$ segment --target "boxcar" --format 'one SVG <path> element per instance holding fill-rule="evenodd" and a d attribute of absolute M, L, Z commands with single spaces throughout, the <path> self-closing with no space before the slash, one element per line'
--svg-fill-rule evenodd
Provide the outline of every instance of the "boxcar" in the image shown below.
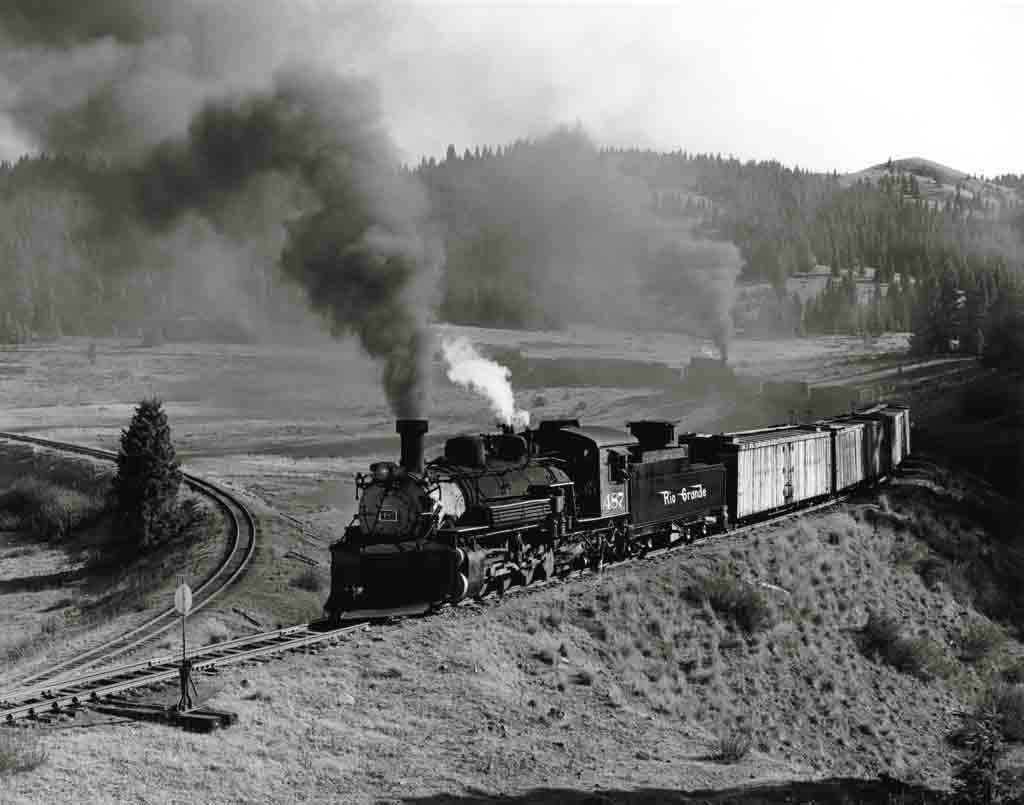
<path fill-rule="evenodd" d="M 848 421 L 824 423 L 832 435 L 833 461 L 833 476 L 832 491 L 836 494 L 859 485 L 873 476 L 869 453 L 865 442 L 872 437 L 867 422 Z"/>
<path fill-rule="evenodd" d="M 690 437 L 694 457 L 698 460 L 719 462 L 725 465 L 727 474 L 727 503 L 732 521 L 736 522 L 759 516 L 806 501 L 826 497 L 832 493 L 833 477 L 833 452 L 831 432 L 825 428 L 807 427 L 783 427 L 764 430 L 707 436 L 695 435 Z"/>
<path fill-rule="evenodd" d="M 900 436 L 900 446 L 899 459 L 896 464 L 900 464 L 911 453 L 911 428 L 910 411 L 909 406 L 893 404 L 886 404 L 885 409 L 888 412 L 894 417 L 895 427 Z"/>
<path fill-rule="evenodd" d="M 882 460 L 881 475 L 887 475 L 900 465 L 909 452 L 909 409 L 904 406 L 881 404 L 868 409 L 856 412 L 855 419 L 871 419 L 880 423 L 882 432 Z"/>
<path fill-rule="evenodd" d="M 866 477 L 870 479 L 877 479 L 891 472 L 891 450 L 889 441 L 886 437 L 886 431 L 883 419 L 866 416 L 848 415 L 834 419 L 832 424 L 859 424 L 863 426 L 862 457 Z"/>

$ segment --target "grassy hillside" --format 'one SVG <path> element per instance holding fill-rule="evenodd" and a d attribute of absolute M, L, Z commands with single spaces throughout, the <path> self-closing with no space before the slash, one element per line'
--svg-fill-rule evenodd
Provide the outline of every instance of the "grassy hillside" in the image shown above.
<path fill-rule="evenodd" d="M 975 491 L 939 468 L 922 465 L 914 477 L 876 497 L 738 538 L 705 543 L 693 550 L 491 604 L 459 607 L 440 616 L 362 632 L 339 647 L 200 679 L 200 691 L 217 705 L 240 713 L 241 725 L 217 737 L 184 735 L 146 724 L 42 733 L 49 764 L 6 781 L 14 799 L 102 801 L 118 790 L 155 798 L 188 773 L 192 796 L 207 801 L 333 798 L 339 801 L 440 801 L 453 794 L 478 803 L 498 795 L 566 802 L 599 790 L 603 801 L 663 801 L 684 791 L 733 791 L 732 801 L 772 801 L 764 791 L 796 791 L 783 781 L 893 777 L 935 790 L 947 788 L 958 757 L 946 739 L 983 692 L 998 683 L 1007 726 L 1024 716 L 1024 649 L 1013 632 L 983 615 L 977 602 L 1001 591 L 980 589 L 968 566 L 984 559 L 986 535 L 979 524 L 941 503 Z M 849 781 L 802 789 L 825 800 L 826 789 L 851 790 Z M 878 801 L 878 790 L 864 784 L 864 801 Z M 909 802 L 935 801 L 919 792 Z"/>

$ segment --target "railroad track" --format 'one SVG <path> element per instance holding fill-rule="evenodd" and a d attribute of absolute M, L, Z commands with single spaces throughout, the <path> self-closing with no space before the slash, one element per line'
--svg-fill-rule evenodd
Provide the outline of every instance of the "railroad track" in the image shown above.
<path fill-rule="evenodd" d="M 0 724 L 11 724 L 20 719 L 37 719 L 68 712 L 126 691 L 177 680 L 181 663 L 181 654 L 174 654 L 99 669 L 72 677 L 0 693 Z M 257 661 L 271 654 L 307 649 L 314 645 L 334 642 L 343 636 L 364 627 L 366 622 L 360 621 L 336 628 L 326 628 L 322 623 L 296 626 L 222 642 L 188 652 L 187 656 L 192 662 L 193 672 L 201 672 L 247 661 Z"/>
<path fill-rule="evenodd" d="M 228 524 L 229 544 L 226 556 L 220 564 L 193 592 L 193 613 L 206 607 L 240 578 L 245 571 L 255 551 L 257 532 L 255 520 L 245 505 L 235 496 L 202 478 L 186 473 L 182 477 L 189 488 L 213 500 Z M 127 632 L 49 667 L 42 671 L 20 678 L 18 684 L 27 685 L 44 680 L 54 680 L 61 676 L 106 663 L 128 652 L 136 649 L 179 624 L 179 617 L 173 607 L 169 607 Z M 116 460 L 117 454 L 109 451 L 0 431 L 0 438 L 111 461 Z"/>

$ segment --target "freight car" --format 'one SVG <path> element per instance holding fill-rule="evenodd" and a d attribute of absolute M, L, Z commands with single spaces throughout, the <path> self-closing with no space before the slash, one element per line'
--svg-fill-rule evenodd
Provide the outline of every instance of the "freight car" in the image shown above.
<path fill-rule="evenodd" d="M 904 406 L 881 405 L 807 426 L 785 426 L 714 435 L 684 434 L 676 438 L 673 422 L 645 420 L 628 423 L 628 430 L 582 425 L 576 419 L 548 420 L 532 431 L 453 436 L 446 441 L 442 455 L 425 464 L 422 443 L 429 424 L 424 420 L 398 420 L 402 454 L 399 462 L 378 461 L 356 479 L 358 512 L 340 540 L 331 545 L 332 587 L 325 609 L 330 620 L 363 616 L 369 611 L 422 611 L 445 602 L 502 591 L 514 584 L 527 584 L 580 567 L 595 566 L 676 542 L 685 541 L 843 494 L 854 488 L 876 483 L 898 466 L 910 449 L 910 411 Z"/>
<path fill-rule="evenodd" d="M 688 438 L 695 455 L 704 460 L 722 462 L 728 474 L 727 502 L 731 522 L 736 523 L 803 503 L 826 499 L 833 491 L 834 447 L 831 434 L 822 427 L 782 427 L 709 436 L 694 435 Z"/>

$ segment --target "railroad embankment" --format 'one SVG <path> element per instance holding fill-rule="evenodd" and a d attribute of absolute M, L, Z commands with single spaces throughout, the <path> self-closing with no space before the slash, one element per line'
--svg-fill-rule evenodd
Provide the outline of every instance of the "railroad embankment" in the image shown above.
<path fill-rule="evenodd" d="M 338 647 L 201 678 L 199 691 L 217 706 L 240 713 L 240 725 L 216 736 L 186 735 L 152 725 L 122 724 L 41 733 L 47 766 L 5 780 L 14 799 L 106 801 L 119 792 L 157 799 L 187 775 L 190 797 L 203 801 L 302 800 L 439 802 L 453 795 L 477 803 L 503 794 L 525 801 L 579 801 L 600 791 L 598 801 L 667 801 L 714 795 L 724 801 L 775 801 L 799 791 L 827 802 L 839 791 L 861 791 L 865 800 L 908 784 L 918 787 L 905 801 L 928 801 L 950 786 L 964 755 L 949 742 L 981 701 L 992 702 L 1009 752 L 1000 762 L 1009 774 L 1019 761 L 1020 724 L 1024 722 L 1024 648 L 1002 618 L 1015 591 L 992 570 L 1003 558 L 974 502 L 984 490 L 935 465 L 918 461 L 897 485 L 833 509 L 590 577 L 357 634 Z"/>

